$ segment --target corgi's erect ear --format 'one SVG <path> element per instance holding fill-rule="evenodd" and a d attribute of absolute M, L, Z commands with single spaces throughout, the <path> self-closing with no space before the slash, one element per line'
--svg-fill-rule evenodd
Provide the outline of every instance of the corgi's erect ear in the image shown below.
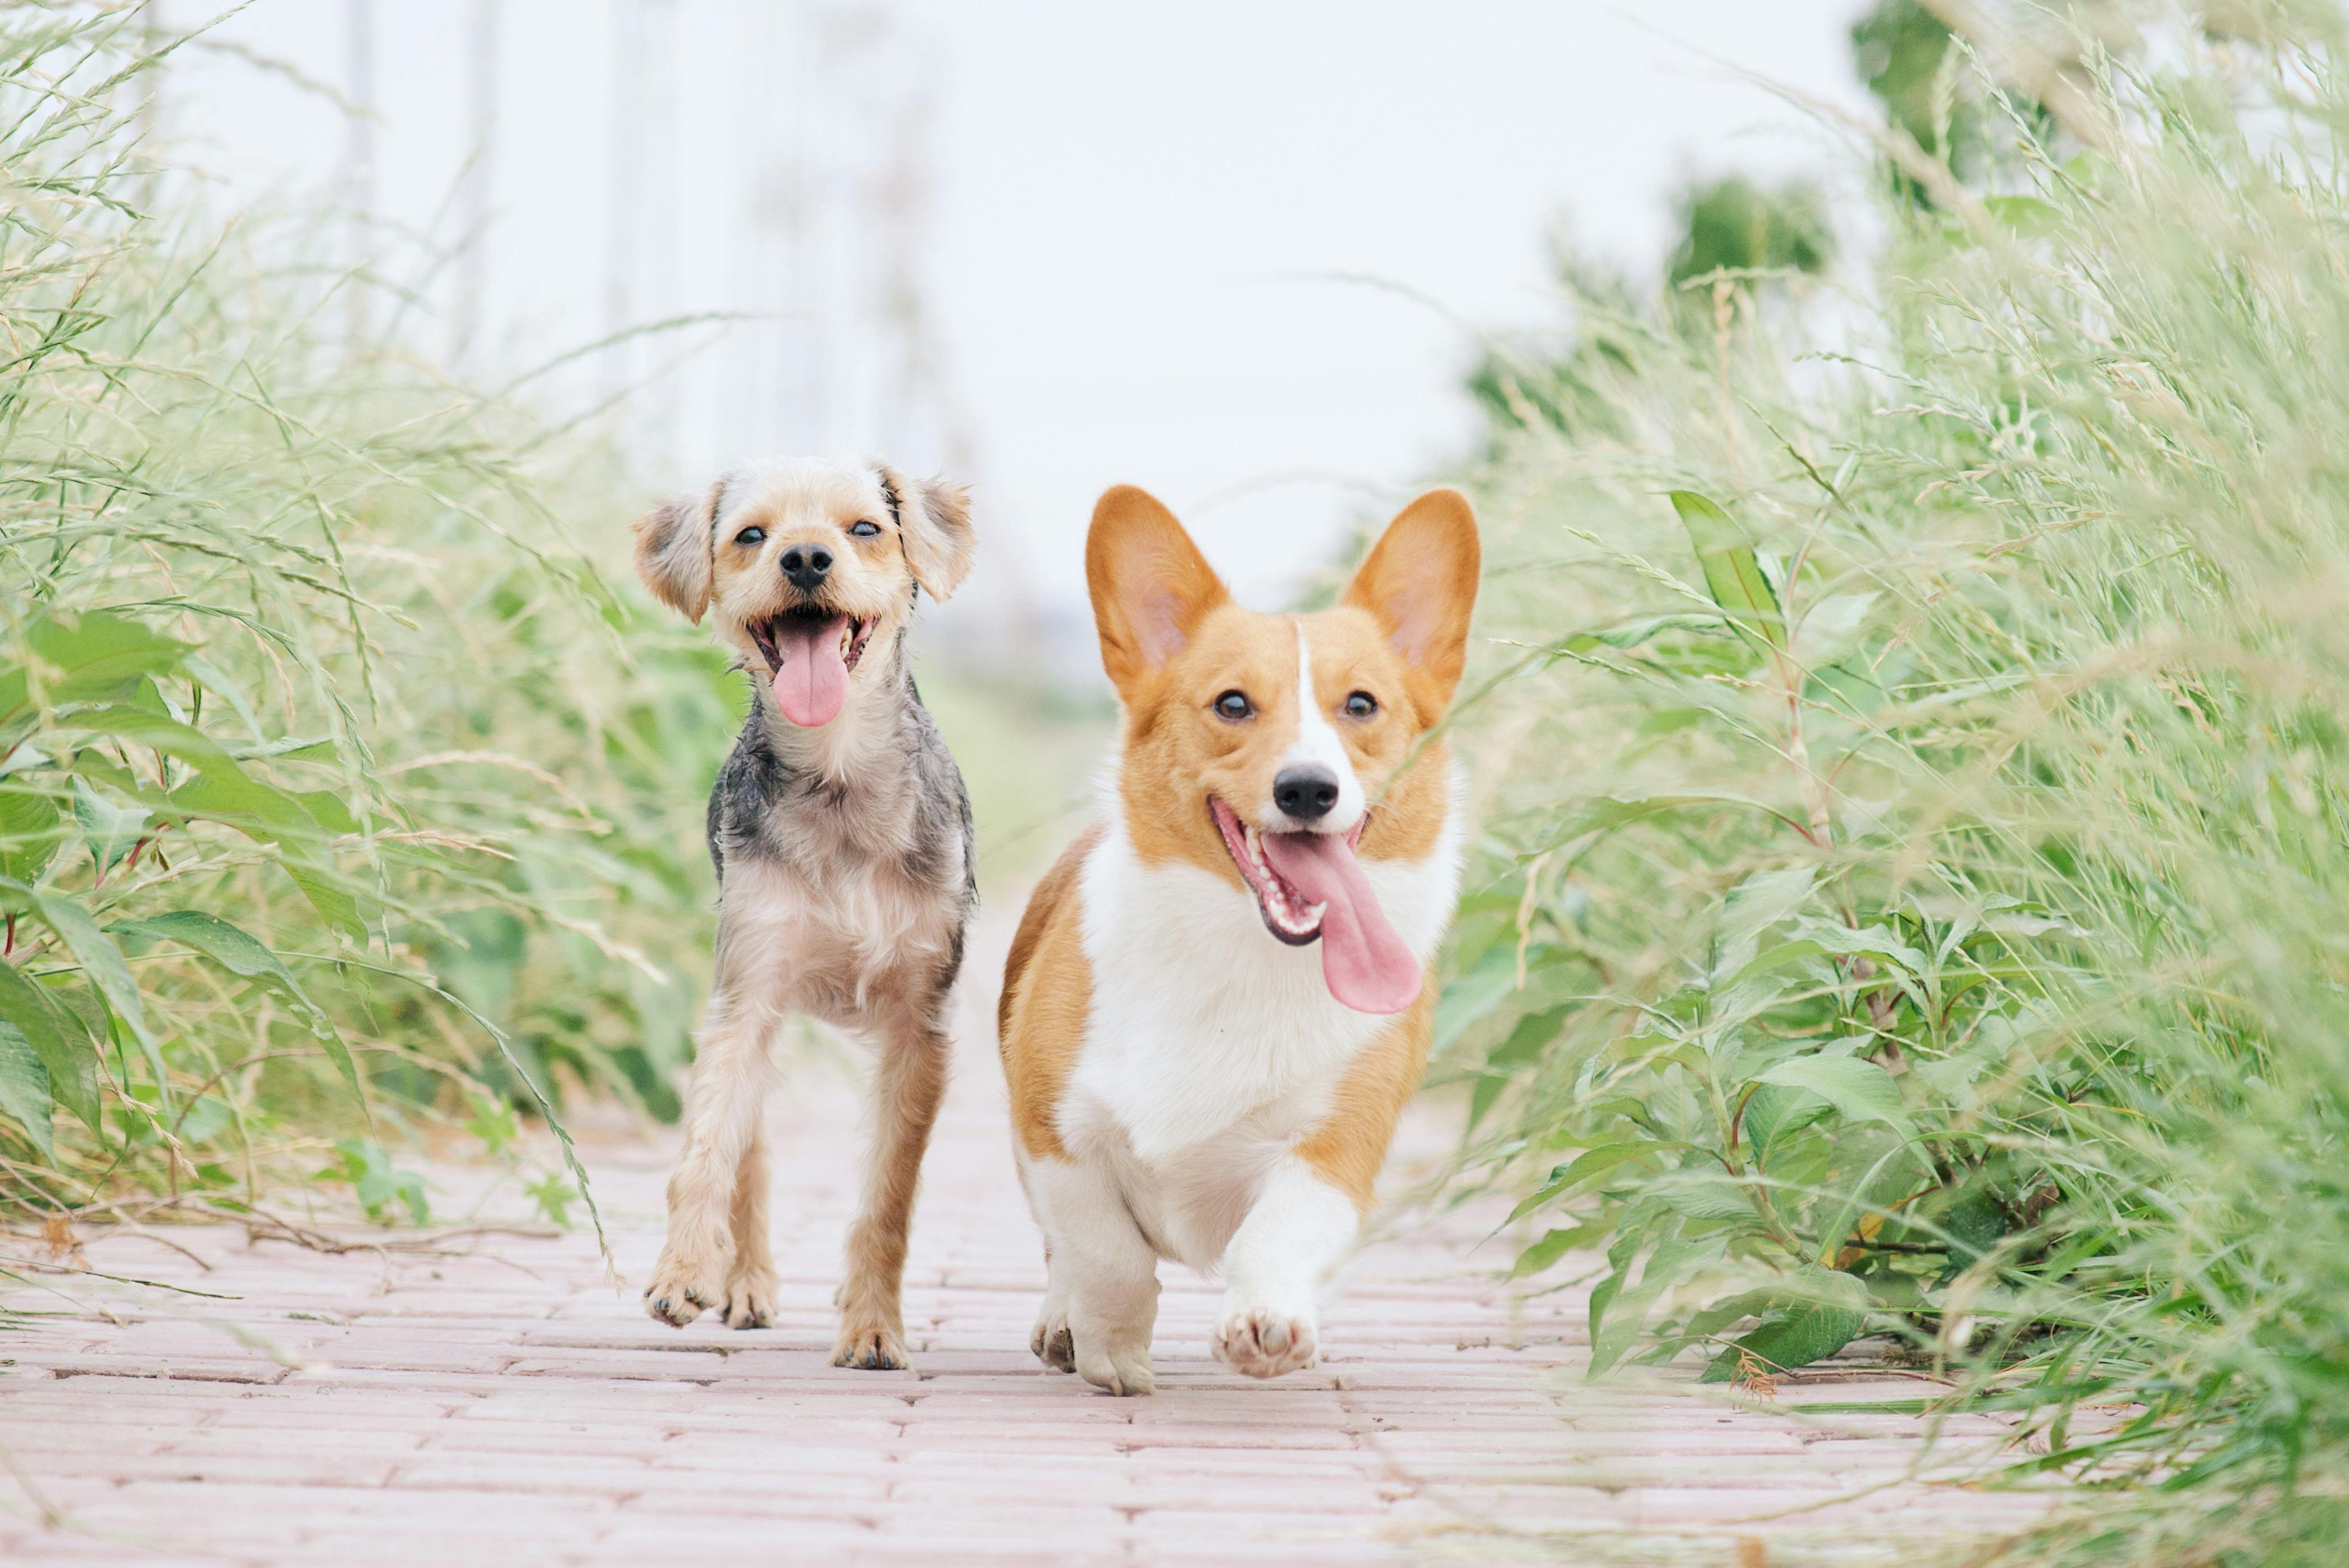
<path fill-rule="evenodd" d="M 1087 578 L 1106 671 L 1123 696 L 1131 696 L 1185 646 L 1205 614 L 1228 601 L 1228 593 L 1174 515 L 1154 497 L 1133 486 L 1116 486 L 1104 492 L 1095 507 L 1086 548 Z"/>
<path fill-rule="evenodd" d="M 1466 637 L 1479 584 L 1481 549 L 1474 511 L 1466 498 L 1455 489 L 1436 489 L 1417 497 L 1394 518 L 1361 563 L 1341 596 L 1340 603 L 1368 610 L 1413 670 L 1414 695 L 1425 724 L 1433 725 L 1452 698 L 1464 665 Z"/>
<path fill-rule="evenodd" d="M 968 488 L 943 480 L 916 481 L 883 464 L 877 470 L 895 517 L 909 568 L 917 584 L 935 600 L 946 602 L 968 575 L 975 551 Z"/>
<path fill-rule="evenodd" d="M 715 518 L 727 484 L 722 478 L 703 495 L 675 496 L 635 523 L 636 572 L 656 597 L 698 624 L 709 607 L 711 591 Z"/>

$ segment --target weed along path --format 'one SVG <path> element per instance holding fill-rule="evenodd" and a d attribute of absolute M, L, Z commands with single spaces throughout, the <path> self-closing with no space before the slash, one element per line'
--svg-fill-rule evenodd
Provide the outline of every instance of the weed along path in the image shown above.
<path fill-rule="evenodd" d="M 859 1103 L 846 1074 L 819 1063 L 795 1069 L 773 1112 L 780 1325 L 765 1332 L 664 1328 L 608 1282 L 592 1237 L 471 1233 L 429 1249 L 320 1253 L 220 1227 L 84 1236 L 82 1267 L 212 1294 L 188 1296 L 78 1274 L 51 1276 L 71 1298 L 19 1288 L 4 1304 L 26 1317 L 0 1332 L 0 1563 L 684 1562 L 861 1563 L 1360 1563 L 1464 1557 L 1573 1562 L 1857 1563 L 2005 1532 L 2038 1515 L 2046 1498 L 1905 1480 L 1920 1455 L 1920 1423 L 1904 1415 L 1803 1412 L 1930 1391 L 1855 1364 L 1786 1383 L 1760 1404 L 1674 1377 L 1586 1385 L 1580 1292 L 1521 1297 L 1495 1275 L 1515 1249 L 1480 1243 L 1496 1216 L 1477 1211 L 1396 1230 L 1361 1256 L 1326 1324 L 1324 1365 L 1267 1385 L 1233 1377 L 1206 1355 L 1215 1289 L 1170 1267 L 1156 1340 L 1157 1397 L 1113 1400 L 1032 1361 L 1026 1342 L 1043 1282 L 1037 1242 L 1016 1184 L 987 1018 L 986 944 L 966 1005 L 957 1078 L 926 1169 L 906 1289 L 915 1370 L 884 1375 L 829 1368 L 830 1302 L 854 1181 Z M 585 1143 L 620 1269 L 641 1281 L 659 1244 L 667 1143 Z M 1443 1155 L 1446 1128 L 1431 1110 L 1411 1124 L 1388 1173 L 1399 1188 Z M 1978 1417 L 1952 1424 L 1953 1447 L 1986 1449 L 2002 1429 Z M 29 1237 L 0 1238 L 16 1258 L 47 1256 Z M 350 1233 L 351 1239 L 418 1244 L 415 1233 Z"/>

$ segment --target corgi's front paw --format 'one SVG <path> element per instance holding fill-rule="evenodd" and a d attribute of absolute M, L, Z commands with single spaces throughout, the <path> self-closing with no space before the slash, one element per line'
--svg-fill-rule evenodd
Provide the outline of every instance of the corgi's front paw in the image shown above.
<path fill-rule="evenodd" d="M 1076 1368 L 1072 1336 L 1065 1313 L 1048 1304 L 1032 1330 L 1030 1343 L 1031 1353 L 1050 1368 L 1061 1372 L 1073 1372 Z"/>
<path fill-rule="evenodd" d="M 666 1246 L 643 1296 L 648 1312 L 653 1317 L 680 1329 L 694 1321 L 706 1308 L 725 1308 L 728 1299 L 723 1264 L 688 1258 Z"/>
<path fill-rule="evenodd" d="M 1124 1335 L 1106 1333 L 1093 1335 L 1073 1334 L 1071 1348 L 1075 1371 L 1087 1382 L 1118 1397 L 1149 1396 L 1154 1392 L 1154 1375 L 1151 1367 L 1146 1341 L 1136 1346 Z"/>
<path fill-rule="evenodd" d="M 1238 1373 L 1259 1378 L 1269 1378 L 1315 1365 L 1318 1359 L 1318 1331 L 1312 1317 L 1259 1306 L 1230 1308 L 1213 1330 L 1210 1346 L 1216 1357 Z"/>

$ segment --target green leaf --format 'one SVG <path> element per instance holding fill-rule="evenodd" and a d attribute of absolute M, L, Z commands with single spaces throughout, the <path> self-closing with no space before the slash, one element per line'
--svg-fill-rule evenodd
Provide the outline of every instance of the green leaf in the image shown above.
<path fill-rule="evenodd" d="M 1915 1142 L 1919 1133 L 1902 1106 L 1898 1085 L 1881 1067 L 1852 1057 L 1816 1055 L 1800 1056 L 1777 1063 L 1760 1075 L 1761 1082 L 1807 1090 L 1825 1099 L 1851 1122 L 1878 1122 L 1889 1128 L 1906 1142 Z"/>
<path fill-rule="evenodd" d="M 1432 1049 L 1440 1053 L 1466 1028 L 1493 1013 L 1515 988 L 1516 965 L 1514 949 L 1498 944 L 1466 972 L 1455 976 L 1445 987 L 1436 1007 Z"/>
<path fill-rule="evenodd" d="M 57 830 L 62 813 L 51 797 L 25 788 L 0 789 L 0 874 L 28 883 L 36 880 L 63 847 L 64 838 Z"/>
<path fill-rule="evenodd" d="M 285 791 L 253 778 L 224 748 L 200 730 L 160 713 L 130 705 L 119 704 L 79 710 L 62 722 L 68 726 L 146 746 L 189 765 L 199 775 L 171 790 L 171 801 L 203 815 L 248 819 L 236 824 L 249 831 L 258 824 L 276 833 L 315 838 L 320 830 L 316 820 L 299 800 Z"/>
<path fill-rule="evenodd" d="M 365 1092 L 349 1051 L 326 1013 L 309 996 L 274 951 L 235 925 L 203 912 L 185 910 L 117 923 L 108 929 L 115 933 L 174 941 L 193 949 L 236 975 L 257 982 L 287 1002 L 323 1046 L 355 1096 L 365 1105 Z"/>
<path fill-rule="evenodd" d="M 1714 1260 L 1726 1250 L 1727 1236 L 1717 1234 L 1698 1239 L 1663 1242 L 1649 1255 L 1637 1285 L 1619 1290 L 1601 1311 L 1596 1292 L 1593 1296 L 1592 1354 L 1587 1376 L 1595 1379 L 1612 1367 L 1632 1346 L 1657 1299 L 1670 1287 L 1701 1266 Z"/>
<path fill-rule="evenodd" d="M 1701 1381 L 1723 1382 L 1733 1377 L 1742 1357 L 1759 1362 L 1765 1375 L 1795 1370 L 1837 1353 L 1862 1332 L 1867 1322 L 1865 1289 L 1852 1276 L 1812 1269 L 1800 1277 L 1802 1297 L 1766 1314 L 1756 1327 L 1723 1349 L 1707 1367 Z"/>
<path fill-rule="evenodd" d="M 50 1166 L 56 1165 L 52 1122 L 53 1104 L 47 1068 L 24 1032 L 15 1024 L 0 1019 L 0 1109 L 20 1123 Z"/>
<path fill-rule="evenodd" d="M 1656 1145 L 1641 1141 L 1627 1141 L 1588 1148 L 1568 1164 L 1555 1169 L 1543 1187 L 1518 1204 L 1509 1218 L 1516 1219 L 1616 1167 L 1638 1158 L 1658 1152 Z"/>
<path fill-rule="evenodd" d="M 1755 1219 L 1757 1215 L 1753 1202 L 1742 1187 L 1724 1171 L 1696 1167 L 1665 1172 L 1642 1187 L 1642 1194 L 1654 1196 L 1675 1212 L 1697 1219 Z"/>
<path fill-rule="evenodd" d="M 138 622 L 105 612 L 88 612 L 76 616 L 51 614 L 27 627 L 26 643 L 43 668 L 45 696 L 50 706 L 118 696 L 131 689 L 140 678 L 167 673 L 179 665 L 189 647 Z M 27 671 L 21 665 L 0 670 L 0 721 L 13 717 L 29 702 L 30 686 Z"/>
<path fill-rule="evenodd" d="M 165 1068 L 159 1045 L 147 1026 L 140 993 L 118 944 L 105 933 L 78 900 L 66 894 L 40 892 L 11 879 L 0 878 L 0 899 L 15 908 L 28 908 L 54 930 L 79 962 L 84 975 L 140 1047 L 147 1058 L 165 1108 L 170 1104 Z"/>
<path fill-rule="evenodd" d="M 1733 624 L 1776 649 L 1785 650 L 1786 639 L 1782 606 L 1762 569 L 1750 536 L 1718 505 L 1697 492 L 1675 490 L 1668 495 L 1692 542 L 1712 598 L 1729 614 Z"/>
<path fill-rule="evenodd" d="M 1829 1115 L 1834 1109 L 1828 1101 L 1807 1090 L 1764 1083 L 1757 1086 L 1747 1099 L 1741 1129 L 1749 1146 L 1765 1157 L 1774 1144 Z"/>
<path fill-rule="evenodd" d="M 103 1133 L 97 1091 L 96 1049 L 78 1016 L 52 1000 L 45 988 L 12 964 L 0 960 L 0 1017 L 16 1027 L 45 1066 L 50 1094 L 94 1131 Z"/>
<path fill-rule="evenodd" d="M 100 878 L 112 870 L 146 835 L 150 814 L 143 809 L 118 807 L 98 795 L 78 776 L 73 781 L 74 813 Z M 5 874 L 23 882 L 31 881 L 12 871 Z"/>
<path fill-rule="evenodd" d="M 1568 1253 L 1589 1246 L 1605 1237 L 1604 1225 L 1589 1224 L 1565 1229 L 1550 1229 L 1521 1253 L 1512 1268 L 1511 1277 L 1523 1277 L 1538 1273 L 1550 1266 Z"/>

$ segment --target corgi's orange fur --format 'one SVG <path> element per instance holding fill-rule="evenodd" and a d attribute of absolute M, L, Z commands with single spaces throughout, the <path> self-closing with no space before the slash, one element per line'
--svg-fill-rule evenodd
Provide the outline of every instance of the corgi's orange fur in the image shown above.
<path fill-rule="evenodd" d="M 1240 609 L 1172 514 L 1144 491 L 1122 486 L 1103 495 L 1092 519 L 1086 564 L 1103 659 L 1125 713 L 1105 818 L 1074 843 L 1034 892 L 1010 954 L 998 1020 L 1024 1186 L 1045 1237 L 1049 1292 L 1031 1342 L 1040 1357 L 1115 1394 L 1148 1393 L 1159 1257 L 1224 1273 L 1227 1293 L 1211 1347 L 1231 1367 L 1264 1377 L 1313 1364 L 1319 1354 L 1318 1286 L 1352 1243 L 1401 1109 L 1420 1081 L 1434 1001 L 1425 973 L 1456 900 L 1463 824 L 1456 775 L 1441 739 L 1423 742 L 1457 688 L 1478 579 L 1479 548 L 1472 509 L 1457 491 L 1431 490 L 1394 518 L 1332 610 L 1290 617 Z"/>

